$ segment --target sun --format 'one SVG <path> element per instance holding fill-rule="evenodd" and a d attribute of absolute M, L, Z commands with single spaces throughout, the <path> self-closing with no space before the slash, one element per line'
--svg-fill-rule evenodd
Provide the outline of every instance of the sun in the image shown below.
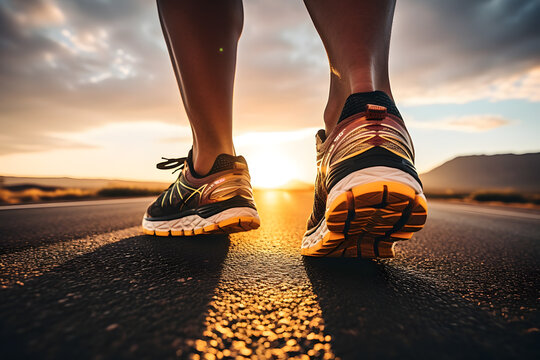
<path fill-rule="evenodd" d="M 254 149 L 254 151 L 247 154 L 249 163 L 249 169 L 251 176 L 253 188 L 278 188 L 283 186 L 295 178 L 296 174 L 296 168 L 294 162 L 289 158 L 277 151 L 269 149 Z"/>
<path fill-rule="evenodd" d="M 234 137 L 235 147 L 238 153 L 244 155 L 247 159 L 253 187 L 270 189 L 287 188 L 294 182 L 301 182 L 313 178 L 314 162 L 306 161 L 311 157 L 312 143 L 314 128 L 305 128 L 298 130 L 267 132 L 250 132 Z"/>

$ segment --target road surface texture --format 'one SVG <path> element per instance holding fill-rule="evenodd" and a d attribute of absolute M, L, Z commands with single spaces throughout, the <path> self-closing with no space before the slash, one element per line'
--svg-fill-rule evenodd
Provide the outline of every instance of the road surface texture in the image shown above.
<path fill-rule="evenodd" d="M 432 202 L 426 227 L 411 240 L 398 245 L 396 259 L 379 260 L 301 258 L 298 251 L 311 205 L 312 194 L 308 192 L 263 191 L 256 194 L 263 227 L 252 232 L 222 236 L 178 238 L 158 238 L 141 234 L 139 226 L 141 216 L 150 199 L 95 201 L 44 206 L 0 207 L 0 326 L 1 358 L 72 359 L 252 358 L 347 359 L 481 359 L 540 359 L 540 316 L 538 312 L 540 281 L 540 213 L 532 210 Z"/>

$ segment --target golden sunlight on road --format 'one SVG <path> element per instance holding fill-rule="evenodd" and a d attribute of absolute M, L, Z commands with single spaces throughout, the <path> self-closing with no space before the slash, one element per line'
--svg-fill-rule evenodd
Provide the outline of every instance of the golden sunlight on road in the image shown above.
<path fill-rule="evenodd" d="M 328 333 L 317 296 L 298 250 L 305 227 L 304 219 L 310 214 L 311 191 L 297 192 L 293 197 L 289 192 L 278 190 L 262 190 L 255 193 L 258 204 L 258 210 L 266 226 L 253 231 L 230 235 L 230 244 L 218 284 L 208 308 L 204 322 L 205 328 L 200 338 L 187 340 L 187 348 L 176 351 L 179 357 L 188 355 L 197 360 L 230 358 L 241 359 L 337 359 L 332 346 L 333 337 Z M 299 201 L 306 206 L 298 206 Z"/>

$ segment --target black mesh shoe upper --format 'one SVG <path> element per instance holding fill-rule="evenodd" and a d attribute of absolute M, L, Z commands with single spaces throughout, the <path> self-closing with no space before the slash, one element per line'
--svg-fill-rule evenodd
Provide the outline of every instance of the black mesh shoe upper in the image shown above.
<path fill-rule="evenodd" d="M 233 207 L 255 207 L 252 197 L 252 193 L 246 160 L 241 156 L 234 156 L 226 154 L 222 154 L 217 157 L 209 173 L 203 176 L 195 172 L 192 159 L 191 150 L 187 158 L 169 159 L 157 165 L 161 169 L 171 169 L 176 168 L 181 171 L 176 181 L 169 186 L 148 208 L 146 214 L 147 220 L 167 220 L 185 216 L 201 212 L 205 214 L 209 213 L 208 207 L 224 210 L 226 206 Z M 220 179 L 219 184 L 214 184 L 211 190 L 208 190 L 208 185 Z"/>

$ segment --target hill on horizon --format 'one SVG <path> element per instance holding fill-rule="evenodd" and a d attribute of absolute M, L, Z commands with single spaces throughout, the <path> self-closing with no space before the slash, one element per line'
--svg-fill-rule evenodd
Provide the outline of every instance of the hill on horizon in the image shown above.
<path fill-rule="evenodd" d="M 420 175 L 426 192 L 437 193 L 468 193 L 476 191 L 509 191 L 540 194 L 540 151 L 539 153 L 516 154 L 480 155 L 458 156 L 425 173 Z M 27 187 L 32 185 L 36 187 L 73 188 L 84 189 L 123 188 L 165 189 L 170 183 L 158 182 L 102 179 L 88 179 L 64 177 L 34 177 L 0 176 L 0 186 L 9 187 Z M 292 180 L 278 188 L 285 190 L 313 190 L 313 184 L 297 180 Z"/>
<path fill-rule="evenodd" d="M 480 191 L 512 191 L 524 193 L 540 193 L 540 153 L 521 154 L 474 155 L 457 157 L 448 161 L 426 173 L 420 175 L 426 192 L 455 192 L 453 193 Z"/>

